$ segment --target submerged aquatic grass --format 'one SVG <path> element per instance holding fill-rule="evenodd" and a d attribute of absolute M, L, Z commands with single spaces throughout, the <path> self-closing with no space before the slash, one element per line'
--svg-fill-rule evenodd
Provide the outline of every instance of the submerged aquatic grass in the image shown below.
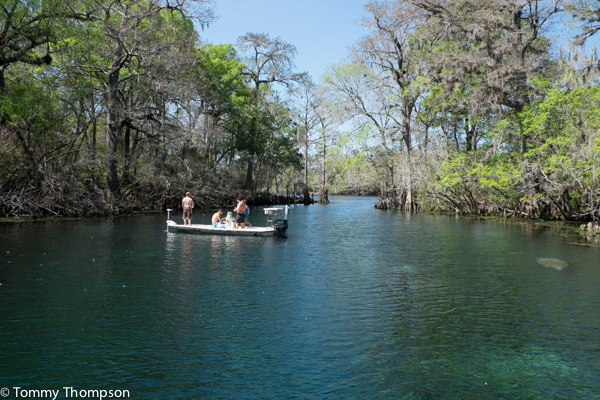
<path fill-rule="evenodd" d="M 555 269 L 560 271 L 568 267 L 570 265 L 566 261 L 554 258 L 537 258 L 537 262 L 542 265 L 546 267 Z"/>

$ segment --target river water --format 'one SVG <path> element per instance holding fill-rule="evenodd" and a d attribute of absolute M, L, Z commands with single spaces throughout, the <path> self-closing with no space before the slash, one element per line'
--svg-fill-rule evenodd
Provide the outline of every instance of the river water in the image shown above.
<path fill-rule="evenodd" d="M 0 386 L 8 389 L 8 398 L 25 398 L 23 390 L 60 390 L 59 398 L 74 397 L 72 391 L 113 390 L 113 398 L 129 393 L 130 398 L 145 399 L 600 399 L 600 248 L 575 246 L 562 236 L 524 226 L 442 216 L 406 214 L 374 210 L 375 197 L 332 197 L 332 204 L 291 207 L 287 238 L 221 237 L 166 232 L 165 214 L 96 220 L 0 224 Z M 260 207 L 254 207 L 249 220 L 258 226 L 265 222 Z M 209 223 L 210 215 L 194 214 L 194 223 Z M 82 392 L 90 398 L 99 398 L 95 392 Z"/>

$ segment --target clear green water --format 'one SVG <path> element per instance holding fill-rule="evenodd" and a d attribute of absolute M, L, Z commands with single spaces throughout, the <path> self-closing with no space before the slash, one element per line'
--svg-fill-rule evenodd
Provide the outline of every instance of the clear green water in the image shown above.
<path fill-rule="evenodd" d="M 332 204 L 292 207 L 287 238 L 219 237 L 166 232 L 165 216 L 143 216 L 101 220 L 0 224 L 0 386 L 10 389 L 9 399 L 15 398 L 13 387 L 28 389 L 61 389 L 67 385 L 79 390 L 129 390 L 132 399 L 600 399 L 600 249 L 570 245 L 563 237 L 525 227 L 442 216 L 410 215 L 374 210 L 374 198 L 336 197 Z M 559 270 L 537 262 L 545 258 L 563 259 L 569 266 Z M 255 207 L 249 220 L 259 226 L 265 218 Z M 208 222 L 211 216 L 195 214 L 194 223 Z"/>

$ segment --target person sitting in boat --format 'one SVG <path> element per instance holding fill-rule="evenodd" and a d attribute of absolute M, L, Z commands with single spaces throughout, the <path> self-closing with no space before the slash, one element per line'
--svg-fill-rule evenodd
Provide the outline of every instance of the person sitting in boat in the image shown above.
<path fill-rule="evenodd" d="M 237 212 L 237 215 L 235 219 L 235 229 L 239 229 L 240 225 L 243 230 L 245 227 L 245 212 L 247 207 L 245 202 L 244 200 L 236 199 L 238 202 L 237 206 L 233 211 Z"/>
<path fill-rule="evenodd" d="M 213 227 L 217 228 L 221 227 L 225 228 L 225 222 L 226 222 L 225 218 L 222 218 L 221 216 L 223 212 L 220 208 L 214 215 L 213 213 L 211 224 L 212 222 Z"/>

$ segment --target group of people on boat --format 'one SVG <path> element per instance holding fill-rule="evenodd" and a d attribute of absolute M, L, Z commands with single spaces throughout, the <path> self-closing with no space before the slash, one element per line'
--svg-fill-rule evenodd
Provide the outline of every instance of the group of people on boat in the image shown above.
<path fill-rule="evenodd" d="M 249 208 L 247 205 L 246 200 L 237 198 L 237 206 L 232 210 L 237 213 L 234 221 L 235 225 L 235 229 L 244 229 L 246 225 L 251 226 L 250 222 L 246 221 L 249 215 Z M 194 203 L 190 192 L 186 192 L 186 197 L 182 200 L 183 216 L 182 215 L 184 225 L 191 225 L 192 213 Z M 212 216 L 211 224 L 216 228 L 226 228 L 226 219 L 222 217 L 223 211 L 224 210 L 220 209 Z"/>
<path fill-rule="evenodd" d="M 251 226 L 247 219 L 249 215 L 249 208 L 247 205 L 246 200 L 242 199 L 236 199 L 238 205 L 232 210 L 237 213 L 234 221 L 235 225 L 235 229 L 244 229 L 246 225 Z M 224 210 L 220 209 L 214 214 L 213 214 L 211 222 L 214 227 L 219 228 L 226 228 L 226 219 L 222 217 L 223 211 Z"/>

